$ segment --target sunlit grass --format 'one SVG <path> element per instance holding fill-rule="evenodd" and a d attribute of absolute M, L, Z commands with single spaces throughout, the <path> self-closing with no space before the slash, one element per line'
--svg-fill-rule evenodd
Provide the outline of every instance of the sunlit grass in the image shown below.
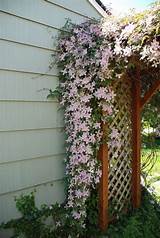
<path fill-rule="evenodd" d="M 147 162 L 148 166 L 145 167 L 144 171 L 148 176 L 146 177 L 147 183 L 151 185 L 155 190 L 156 193 L 159 197 L 160 193 L 160 148 L 158 148 L 153 150 L 149 149 L 143 149 L 141 155 L 142 153 L 142 164 Z"/>
<path fill-rule="evenodd" d="M 150 164 L 150 167 L 152 167 L 151 171 L 150 169 L 150 174 L 152 175 L 156 174 L 160 176 L 160 148 L 156 148 L 158 149 L 154 149 L 154 151 L 150 149 L 142 149 L 142 163 L 148 160 L 149 155 L 150 156 L 150 160 L 153 160 L 151 161 L 150 161 L 153 166 L 153 168 Z M 149 167 L 146 168 L 146 172 L 148 168 L 149 169 Z"/>

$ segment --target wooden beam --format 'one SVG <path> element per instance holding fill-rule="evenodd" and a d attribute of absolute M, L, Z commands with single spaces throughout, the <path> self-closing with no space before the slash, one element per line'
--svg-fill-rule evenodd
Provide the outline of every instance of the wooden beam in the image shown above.
<path fill-rule="evenodd" d="M 107 229 L 108 225 L 108 220 L 109 222 L 108 215 L 108 147 L 106 142 L 105 139 L 107 131 L 107 125 L 103 123 L 102 122 L 103 139 L 103 143 L 100 147 L 99 154 L 99 158 L 101 162 L 102 170 L 102 174 L 100 182 L 99 195 L 99 226 L 101 230 L 101 231 L 105 231 Z"/>
<path fill-rule="evenodd" d="M 160 89 L 160 80 L 157 80 L 153 85 L 145 94 L 143 98 L 141 98 L 141 103 L 140 104 L 141 110 L 142 110 L 144 106 L 151 98 L 156 92 L 156 91 Z"/>
<path fill-rule="evenodd" d="M 132 169 L 132 203 L 134 208 L 138 208 L 140 206 L 141 200 L 141 194 L 140 175 L 140 162 L 141 138 L 141 118 L 140 99 L 141 92 L 140 81 L 140 70 L 138 66 L 136 68 L 136 74 L 132 81 L 132 122 L 133 128 L 132 126 L 133 140 L 133 150 Z"/>

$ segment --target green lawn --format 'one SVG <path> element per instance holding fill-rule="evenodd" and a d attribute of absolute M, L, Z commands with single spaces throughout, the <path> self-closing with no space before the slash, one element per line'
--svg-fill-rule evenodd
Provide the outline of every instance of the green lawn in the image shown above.
<path fill-rule="evenodd" d="M 150 161 L 152 161 L 154 165 L 153 168 L 152 167 L 150 174 L 151 172 L 151 175 L 155 174 L 159 174 L 160 176 L 160 148 L 156 149 L 154 151 L 150 149 L 142 149 L 142 162 L 146 161 L 150 159 Z M 146 169 L 147 171 L 147 168 Z"/>
<path fill-rule="evenodd" d="M 148 174 L 147 178 L 147 182 L 148 182 L 155 188 L 155 192 L 159 195 L 160 195 L 160 148 L 155 150 L 154 151 L 150 149 L 143 149 L 142 152 L 142 165 L 145 161 L 148 165 L 144 170 Z M 150 160 L 150 164 L 149 162 Z"/>
<path fill-rule="evenodd" d="M 156 173 L 160 175 L 160 148 L 156 149 L 154 151 L 150 149 L 142 149 L 142 162 L 148 160 L 146 159 L 150 157 L 150 160 L 152 160 L 154 165 L 151 171 L 151 174 L 155 174 Z M 155 161 L 155 165 L 154 163 Z"/>

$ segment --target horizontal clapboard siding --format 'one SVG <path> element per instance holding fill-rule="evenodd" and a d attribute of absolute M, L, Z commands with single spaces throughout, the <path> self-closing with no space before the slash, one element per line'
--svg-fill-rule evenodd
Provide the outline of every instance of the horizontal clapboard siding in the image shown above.
<path fill-rule="evenodd" d="M 17 43 L 13 42 L 9 42 L 5 40 L 0 40 L 0 51 L 3 56 L 4 57 L 0 57 L 0 69 L 4 69 L 22 71 L 30 72 L 30 73 L 34 72 L 38 73 L 43 74 L 57 75 L 58 73 L 56 66 L 51 69 L 48 67 L 50 66 L 52 61 L 53 61 L 52 56 L 52 51 L 50 50 L 41 49 L 36 47 L 31 46 Z"/>
<path fill-rule="evenodd" d="M 12 70 L 0 70 L 0 102 L 4 100 L 19 101 L 25 101 L 30 102 L 34 101 L 41 102 L 53 102 L 53 100 L 47 100 L 47 96 L 49 92 L 49 88 L 55 90 L 58 85 L 58 76 L 36 74 L 34 73 L 28 73 L 17 71 L 19 72 Z M 55 98 L 54 103 L 56 100 Z"/>
<path fill-rule="evenodd" d="M 0 20 L 1 24 L 0 33 L 1 38 L 23 43 L 25 43 L 33 45 L 44 48 L 53 50 L 54 47 L 55 49 L 56 44 L 55 40 L 59 32 L 59 30 L 54 28 L 39 24 L 35 22 L 29 21 L 10 14 L 1 12 L 0 15 Z"/>
<path fill-rule="evenodd" d="M 16 207 L 14 206 L 15 202 L 14 200 L 15 196 L 19 196 L 22 194 L 27 194 L 35 190 L 36 190 L 36 195 L 35 193 L 36 199 L 36 204 L 39 208 L 42 203 L 44 204 L 45 203 L 52 204 L 56 202 L 63 202 L 64 198 L 64 185 L 62 180 L 52 181 L 45 183 L 47 184 L 37 185 L 35 183 L 34 187 L 27 188 L 11 193 L 4 194 L 0 196 L 0 208 L 1 214 L 0 219 L 0 223 L 8 221 L 8 219 L 16 218 L 20 216 L 20 215 L 17 211 Z M 8 237 L 6 233 L 9 233 L 7 232 L 1 233 L 0 231 L 0 236 L 1 238 L 5 237 L 4 238 Z M 4 236 L 2 235 L 3 233 L 4 235 Z"/>
<path fill-rule="evenodd" d="M 6 1 L 1 1 L 0 9 L 16 15 L 18 16 L 22 16 L 27 19 L 28 19 L 59 29 L 63 27 L 65 23 L 68 18 L 72 19 L 73 22 L 78 23 L 79 23 L 85 20 L 85 16 L 80 15 L 71 11 L 65 9 L 65 8 L 58 6 L 54 4 L 51 4 L 46 1 L 42 0 L 13 0 L 15 1 L 9 0 L 4 0 Z"/>
<path fill-rule="evenodd" d="M 45 156 L 53 154 L 59 154 L 64 152 L 64 135 L 62 129 L 40 129 L 38 130 L 29 130 L 6 132 L 0 132 L 0 144 L 1 158 L 0 163 L 12 161 L 10 162 L 12 162 L 16 160 L 26 160 L 30 158 Z"/>
<path fill-rule="evenodd" d="M 5 102 L 0 102 L 0 122 L 1 120 L 0 127 L 0 133 L 6 131 L 26 130 L 39 129 L 55 128 L 59 128 L 63 127 L 63 111 L 59 109 L 59 104 L 55 102 L 56 103 L 52 103 L 30 102 L 18 102 L 9 101 Z M 28 120 L 31 116 L 32 120 Z"/>
<path fill-rule="evenodd" d="M 63 178 L 64 174 L 63 161 L 62 163 L 63 156 L 53 156 L 44 158 L 39 158 L 37 159 L 24 161 L 1 165 L 0 170 L 0 182 L 1 180 L 0 191 L 1 195 L 4 194 L 10 193 L 19 190 L 21 190 L 27 187 L 32 187 L 34 183 L 35 184 L 42 184 L 45 182 L 49 181 L 60 180 Z M 39 171 L 36 174 L 35 171 Z"/>
<path fill-rule="evenodd" d="M 53 4 L 57 4 L 57 5 L 70 11 L 70 10 L 78 14 L 82 14 L 82 15 L 87 17 L 90 18 L 100 18 L 100 16 L 96 9 L 91 5 L 90 6 L 89 11 L 88 13 L 88 8 L 89 4 L 87 3 L 90 1 L 82 0 L 72 0 L 68 1 L 64 0 L 45 0 L 45 1 Z"/>
<path fill-rule="evenodd" d="M 0 222 L 20 216 L 15 207 L 14 197 L 24 193 L 32 192 L 36 187 L 36 202 L 39 207 L 43 203 L 61 202 L 65 199 L 63 179 L 65 170 L 63 162 L 65 155 L 65 142 L 63 113 L 56 99 L 52 100 L 47 99 L 49 89 L 55 89 L 58 85 L 58 71 L 55 64 L 50 70 L 50 65 L 53 61 L 53 58 L 56 51 L 57 37 L 68 17 L 74 22 L 79 23 L 88 19 L 101 17 L 96 9 L 90 4 L 88 0 L 70 0 L 66 1 L 62 0 L 6 0 L 0 2 L 0 50 L 1 54 L 0 61 L 0 182 Z M 0 238 L 10 237 L 8 233 L 4 233 L 0 232 Z"/>

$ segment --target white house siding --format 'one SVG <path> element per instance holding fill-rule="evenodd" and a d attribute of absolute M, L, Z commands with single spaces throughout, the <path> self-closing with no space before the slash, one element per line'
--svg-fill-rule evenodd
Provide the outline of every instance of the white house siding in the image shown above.
<path fill-rule="evenodd" d="M 54 89 L 58 84 L 58 72 L 55 65 L 50 71 L 49 66 L 52 60 L 52 55 L 55 51 L 55 41 L 60 28 L 65 24 L 66 18 L 70 18 L 74 22 L 79 23 L 88 18 L 99 18 L 101 17 L 97 10 L 86 0 L 9 0 L 0 0 L 0 103 L 0 223 L 18 216 L 15 206 L 14 197 L 32 191 L 36 188 L 36 199 L 37 205 L 44 203 L 62 202 L 65 198 L 63 185 L 64 167 L 63 163 L 64 153 L 63 112 L 59 110 L 59 106 L 57 100 L 51 101 L 46 99 L 48 91 L 42 89 L 47 88 Z M 9 237 L 4 233 L 0 233 L 0 237 Z"/>

